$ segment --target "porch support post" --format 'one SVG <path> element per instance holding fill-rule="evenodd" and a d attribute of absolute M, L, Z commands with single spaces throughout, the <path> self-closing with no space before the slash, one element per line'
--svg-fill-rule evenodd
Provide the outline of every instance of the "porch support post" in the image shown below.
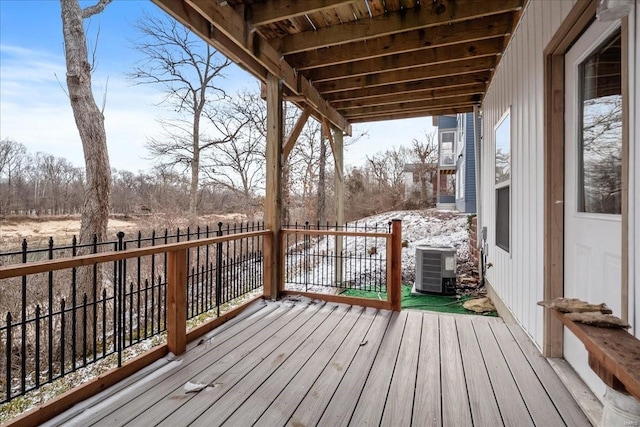
<path fill-rule="evenodd" d="M 335 190 L 336 222 L 339 227 L 345 224 L 344 214 L 344 172 L 343 168 L 344 154 L 343 131 L 338 129 L 334 129 L 333 134 L 333 143 L 335 166 L 334 186 Z M 343 252 L 343 236 L 335 236 L 335 251 L 336 255 L 335 262 L 335 279 L 336 285 L 340 286 L 344 280 L 342 252 Z"/>
<path fill-rule="evenodd" d="M 402 267 L 401 263 L 402 255 L 402 222 L 398 219 L 392 219 L 391 237 L 389 247 L 387 249 L 387 266 L 391 271 L 387 275 L 387 299 L 391 306 L 391 310 L 396 311 L 401 311 L 401 303 L 402 293 L 401 289 L 402 283 Z"/>
<path fill-rule="evenodd" d="M 283 136 L 282 81 L 270 73 L 267 77 L 266 91 L 267 113 L 266 162 L 266 190 L 264 206 L 264 216 L 265 228 L 272 231 L 271 238 L 266 239 L 265 250 L 264 256 L 263 293 L 265 298 L 272 299 L 277 299 L 279 293 L 284 287 L 281 271 L 282 259 L 280 238 L 282 197 L 282 158 Z"/>
<path fill-rule="evenodd" d="M 167 340 L 168 350 L 176 356 L 186 351 L 186 293 L 187 271 L 187 249 L 181 249 L 167 252 L 167 316 Z"/>

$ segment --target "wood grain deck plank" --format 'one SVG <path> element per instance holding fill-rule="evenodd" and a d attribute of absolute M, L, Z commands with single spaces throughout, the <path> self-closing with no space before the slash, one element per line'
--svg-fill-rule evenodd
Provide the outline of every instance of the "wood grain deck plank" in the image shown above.
<path fill-rule="evenodd" d="M 474 329 L 477 337 L 479 346 L 482 352 L 485 363 L 504 425 L 509 426 L 529 426 L 534 424 L 529 413 L 518 388 L 489 325 L 484 324 L 477 327 L 474 324 Z"/>
<path fill-rule="evenodd" d="M 368 308 L 363 311 L 356 323 L 349 331 L 347 335 L 333 355 L 327 359 L 314 356 L 305 366 L 304 372 L 299 372 L 296 376 L 270 405 L 257 421 L 255 425 L 285 425 L 296 410 L 300 406 L 310 391 L 323 377 L 330 378 L 333 371 L 341 376 L 353 358 L 359 345 L 363 340 L 372 324 L 379 310 Z M 327 397 L 325 404 L 329 401 Z"/>
<path fill-rule="evenodd" d="M 343 343 L 352 329 L 356 325 L 364 311 L 363 307 L 356 307 L 352 306 L 346 314 L 324 340 L 319 345 L 310 357 L 302 351 L 296 351 L 223 423 L 228 426 L 255 425 L 268 408 L 277 408 L 275 400 L 279 403 L 285 402 L 284 408 L 291 414 L 309 388 L 338 349 Z M 260 425 L 284 425 L 288 417 L 278 423 L 264 424 L 261 420 Z"/>
<path fill-rule="evenodd" d="M 380 424 L 392 379 L 408 317 L 408 311 L 400 313 L 398 317 L 392 320 L 379 351 L 376 357 L 349 424 L 354 425 L 365 425 L 376 426 Z"/>
<path fill-rule="evenodd" d="M 371 348 L 377 349 L 382 341 L 387 326 L 392 314 L 387 310 L 368 309 L 375 317 L 369 328 L 361 336 L 356 333 L 350 335 L 351 339 L 336 355 L 322 374 L 315 382 L 288 421 L 287 425 L 302 426 L 310 426 L 318 424 L 320 419 L 339 386 L 343 381 L 347 384 L 353 384 L 358 383 L 359 366 L 365 365 L 370 367 Z M 278 425 L 268 423 L 264 425 Z"/>
<path fill-rule="evenodd" d="M 395 425 L 402 426 L 411 425 L 419 355 L 420 351 L 420 341 L 422 330 L 422 313 L 415 311 L 407 311 L 408 316 L 398 355 L 392 375 L 388 394 L 382 418 L 382 425 Z"/>
<path fill-rule="evenodd" d="M 343 425 L 348 425 L 366 381 L 378 354 L 387 341 L 388 333 L 391 329 L 397 330 L 397 325 L 404 325 L 404 316 L 397 312 L 393 312 L 386 323 L 382 326 L 375 336 L 367 337 L 367 344 L 360 347 L 354 359 L 335 392 L 321 417 L 318 421 L 318 425 L 336 426 Z"/>
<path fill-rule="evenodd" d="M 287 339 L 298 330 L 305 327 L 317 314 L 317 310 L 311 307 L 301 306 L 296 317 L 288 316 L 282 321 L 261 322 L 265 325 L 269 325 L 271 336 L 262 329 L 259 334 L 255 335 L 253 340 L 249 339 L 240 347 L 233 351 L 228 352 L 213 364 L 207 356 L 201 358 L 207 367 L 196 374 L 188 376 L 179 376 L 171 379 L 172 391 L 150 406 L 146 407 L 135 420 L 132 420 L 131 425 L 145 426 L 159 423 L 168 418 L 178 420 L 175 425 L 180 425 L 191 417 L 195 418 L 203 410 L 201 400 L 204 393 L 213 401 L 217 399 L 236 382 L 251 371 L 258 362 L 255 358 L 277 348 L 280 343 Z M 183 387 L 187 381 L 202 384 L 222 384 L 221 386 L 204 390 L 198 393 L 186 393 Z"/>
<path fill-rule="evenodd" d="M 507 324 L 508 327 L 525 356 L 540 380 L 544 388 L 550 397 L 557 410 L 567 425 L 588 425 L 589 421 L 587 417 L 573 398 L 567 388 L 546 359 L 518 324 L 511 325 Z"/>
<path fill-rule="evenodd" d="M 473 327 L 472 320 L 468 318 L 461 317 L 456 319 L 457 326 L 463 365 L 471 410 L 473 424 L 479 426 L 495 426 L 504 425 L 496 401 L 493 388 L 487 372 L 483 355 L 480 349 Z"/>
<path fill-rule="evenodd" d="M 472 421 L 470 407 L 462 362 L 461 353 L 456 325 L 454 316 L 440 316 L 440 323 L 441 378 L 442 384 L 442 424 L 448 426 L 472 426 Z"/>
<path fill-rule="evenodd" d="M 309 328 L 293 335 L 265 358 L 247 375 L 230 388 L 219 400 L 200 415 L 190 425 L 194 427 L 201 426 L 205 427 L 224 422 L 229 417 L 250 397 L 254 399 L 265 398 L 256 393 L 257 389 L 266 381 L 285 363 L 292 357 L 296 358 L 294 362 L 302 365 L 325 340 L 339 323 L 351 307 L 342 305 L 334 309 L 329 306 L 322 307 L 313 328 Z M 209 403 L 208 396 L 203 396 L 202 403 Z M 170 422 L 163 424 L 168 426 L 175 425 Z"/>
<path fill-rule="evenodd" d="M 422 331 L 419 343 L 419 352 L 418 367 L 414 399 L 412 423 L 413 426 L 442 426 L 442 414 L 440 364 L 440 345 L 439 316 L 431 313 L 424 313 L 422 317 Z"/>
<path fill-rule="evenodd" d="M 547 360 L 540 352 L 520 326 L 516 324 L 511 325 L 507 324 L 508 327 L 523 353 L 531 365 L 558 412 L 567 425 L 589 425 L 589 420 L 585 414 L 580 408 L 567 389 Z"/>
<path fill-rule="evenodd" d="M 299 312 L 299 308 L 292 311 L 292 307 L 285 307 L 279 304 L 269 304 L 262 309 L 240 322 L 226 328 L 214 336 L 212 340 L 204 344 L 190 349 L 184 354 L 174 360 L 181 364 L 175 369 L 167 371 L 151 380 L 145 382 L 141 385 L 134 384 L 118 393 L 117 397 L 109 398 L 109 405 L 99 405 L 99 409 L 91 414 L 91 424 L 86 425 L 111 426 L 115 423 L 124 423 L 137 416 L 142 408 L 146 408 L 152 405 L 174 389 L 170 380 L 177 375 L 191 375 L 204 369 L 213 361 L 236 348 L 264 328 L 264 319 L 271 317 L 276 318 L 294 316 Z M 215 350 L 211 348 L 212 343 L 215 343 Z M 202 358 L 206 354 L 208 359 Z"/>
<path fill-rule="evenodd" d="M 510 331 L 504 323 L 493 323 L 491 328 L 518 387 L 521 391 L 522 396 L 535 425 L 540 426 L 560 426 L 565 424 L 552 402 L 526 358 L 519 347 Z"/>

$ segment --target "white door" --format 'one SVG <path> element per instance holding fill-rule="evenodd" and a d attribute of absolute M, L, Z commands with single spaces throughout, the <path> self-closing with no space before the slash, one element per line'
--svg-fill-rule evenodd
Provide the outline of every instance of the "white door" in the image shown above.
<path fill-rule="evenodd" d="M 565 201 L 564 272 L 564 297 L 577 298 L 593 303 L 606 303 L 618 317 L 621 313 L 621 187 L 622 141 L 621 50 L 619 23 L 604 23 L 595 21 L 565 56 Z M 577 340 L 572 333 L 565 329 L 564 338 L 564 356 L 599 398 L 604 394 L 604 385 L 588 366 L 586 352 L 582 343 Z"/>

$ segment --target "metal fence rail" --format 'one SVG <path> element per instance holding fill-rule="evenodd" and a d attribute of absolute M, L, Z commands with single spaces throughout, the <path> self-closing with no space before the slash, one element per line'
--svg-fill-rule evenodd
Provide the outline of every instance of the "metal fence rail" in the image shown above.
<path fill-rule="evenodd" d="M 311 224 L 307 222 L 303 224 L 296 224 L 285 226 L 283 241 L 285 254 L 284 269 L 285 290 L 296 290 L 308 292 L 328 292 L 335 293 L 345 289 L 354 289 L 367 291 L 386 292 L 387 284 L 387 258 L 389 237 L 391 232 L 391 223 L 383 224 L 346 224 L 342 226 L 335 224 Z"/>
<path fill-rule="evenodd" d="M 29 249 L 25 241 L 20 252 L 0 254 L 4 270 L 25 267 L 20 274 L 5 274 L 0 284 L 1 307 L 4 312 L 0 321 L 0 372 L 5 373 L 0 380 L 0 404 L 102 359 L 115 356 L 117 367 L 122 365 L 123 350 L 167 331 L 167 254 L 169 248 L 178 244 L 186 251 L 186 317 L 191 319 L 213 310 L 220 316 L 221 306 L 262 286 L 263 236 L 257 231 L 264 231 L 263 223 L 241 224 L 223 227 L 221 222 L 216 230 L 202 229 L 179 231 L 171 236 L 167 231 L 159 238 L 155 233 L 144 239 L 139 232 L 135 238 L 127 240 L 124 233 L 118 233 L 116 241 L 79 246 L 74 238 L 71 246 L 55 247 L 51 238 L 47 248 Z M 68 260 L 75 263 L 68 268 L 37 266 L 43 262 L 63 264 Z M 6 262 L 18 257 L 20 262 Z"/>

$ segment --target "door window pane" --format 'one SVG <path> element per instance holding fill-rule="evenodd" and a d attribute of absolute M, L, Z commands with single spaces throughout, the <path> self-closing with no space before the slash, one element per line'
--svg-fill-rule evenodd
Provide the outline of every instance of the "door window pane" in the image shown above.
<path fill-rule="evenodd" d="M 622 113 L 621 68 L 621 38 L 619 30 L 580 65 L 581 102 L 580 133 L 578 180 L 578 210 L 581 212 L 615 214 L 621 214 L 622 158 Z"/>

